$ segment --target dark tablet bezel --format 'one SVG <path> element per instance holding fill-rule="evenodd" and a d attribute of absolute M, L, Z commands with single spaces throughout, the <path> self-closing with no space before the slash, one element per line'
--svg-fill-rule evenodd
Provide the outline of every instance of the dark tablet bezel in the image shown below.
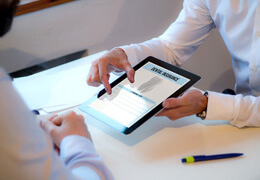
<path fill-rule="evenodd" d="M 198 81 L 199 81 L 201 77 L 178 67 L 165 62 L 151 56 L 150 56 L 145 59 L 135 66 L 132 68 L 136 71 L 148 62 L 154 63 L 155 64 L 168 70 L 180 75 L 189 79 L 190 81 L 188 82 L 183 86 L 175 92 L 168 97 L 169 98 L 173 97 L 177 97 L 193 85 Z M 142 124 L 153 116 L 163 108 L 162 105 L 162 101 L 160 104 L 155 107 L 146 114 L 135 123 L 131 126 L 127 127 L 117 122 L 109 119 L 104 115 L 99 117 L 94 117 L 97 118 L 104 123 L 116 129 L 122 133 L 125 134 L 129 134 Z M 107 92 L 103 88 L 98 94 L 98 95 L 93 97 L 81 106 L 82 107 L 79 108 L 87 113 L 84 109 L 85 105 L 86 106 Z M 115 87 L 118 84 L 122 81 L 128 77 L 125 73 L 113 82 L 111 84 L 111 88 Z"/>

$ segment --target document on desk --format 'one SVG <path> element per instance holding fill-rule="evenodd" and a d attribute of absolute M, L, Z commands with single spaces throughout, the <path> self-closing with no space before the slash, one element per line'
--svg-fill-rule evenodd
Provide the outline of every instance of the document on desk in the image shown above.
<path fill-rule="evenodd" d="M 49 75 L 42 76 L 34 75 L 27 77 L 22 78 L 18 78 L 14 80 L 14 85 L 26 102 L 31 109 L 50 108 L 54 108 L 58 109 L 65 105 L 70 106 L 70 105 L 74 106 L 79 104 L 85 101 L 91 97 L 104 87 L 101 86 L 97 88 L 88 86 L 86 82 L 87 75 L 89 71 L 90 65 L 89 63 L 87 66 L 75 68 Z M 111 80 L 115 79 L 116 77 L 112 75 Z"/>
<path fill-rule="evenodd" d="M 91 64 L 88 60 L 88 63 L 83 63 L 79 66 L 71 68 L 67 68 L 64 70 L 55 72 L 51 70 L 51 73 L 38 73 L 30 76 L 19 78 L 14 79 L 13 83 L 15 87 L 20 94 L 28 105 L 30 109 L 43 109 L 45 108 L 48 112 L 55 111 L 75 106 L 80 104 L 86 101 L 103 88 L 103 86 L 97 87 L 92 87 L 87 85 L 86 81 L 87 77 Z M 114 81 L 118 77 L 112 73 L 110 77 L 110 82 Z"/>

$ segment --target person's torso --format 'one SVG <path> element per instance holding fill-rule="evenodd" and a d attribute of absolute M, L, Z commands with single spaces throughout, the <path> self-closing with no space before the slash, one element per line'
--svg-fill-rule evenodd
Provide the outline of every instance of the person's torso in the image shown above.
<path fill-rule="evenodd" d="M 245 95 L 250 94 L 257 96 L 260 96 L 260 53 L 258 53 L 260 49 L 260 0 L 217 0 L 213 1 L 209 0 L 207 2 L 207 6 L 210 12 L 211 16 L 225 43 L 232 57 L 233 61 L 233 67 L 236 79 L 236 88 L 237 92 Z"/>

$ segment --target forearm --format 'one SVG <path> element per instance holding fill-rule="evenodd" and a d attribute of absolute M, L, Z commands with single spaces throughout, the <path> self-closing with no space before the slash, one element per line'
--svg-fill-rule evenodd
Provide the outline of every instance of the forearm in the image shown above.
<path fill-rule="evenodd" d="M 175 55 L 174 51 L 170 50 L 164 43 L 161 39 L 162 38 L 153 38 L 153 39 L 140 43 L 123 46 L 119 47 L 124 50 L 127 55 L 128 59 L 133 67 L 135 65 L 144 59 L 149 56 L 153 56 L 157 58 L 165 61 L 175 65 L 179 65 L 181 64 L 181 60 Z"/>
<path fill-rule="evenodd" d="M 247 96 L 243 97 L 242 95 L 236 95 L 236 96 L 220 94 L 220 93 L 209 92 L 207 115 L 206 120 L 226 120 L 230 122 L 230 124 L 240 128 L 241 127 L 245 127 L 249 126 L 256 127 L 260 127 L 260 111 L 259 107 L 260 103 L 260 97 Z"/>

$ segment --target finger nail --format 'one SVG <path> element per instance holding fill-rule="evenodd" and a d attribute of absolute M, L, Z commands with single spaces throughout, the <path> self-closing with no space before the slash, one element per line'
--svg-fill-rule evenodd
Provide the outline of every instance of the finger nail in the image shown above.
<path fill-rule="evenodd" d="M 111 90 L 110 89 L 106 89 L 106 92 L 110 95 L 111 94 Z"/>
<path fill-rule="evenodd" d="M 131 82 L 134 83 L 134 78 L 132 76 Z"/>

